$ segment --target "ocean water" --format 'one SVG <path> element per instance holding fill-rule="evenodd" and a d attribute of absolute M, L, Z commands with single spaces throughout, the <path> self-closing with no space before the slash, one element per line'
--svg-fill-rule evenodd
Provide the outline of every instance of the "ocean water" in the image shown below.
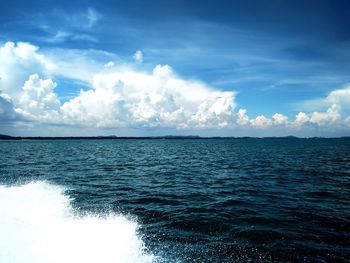
<path fill-rule="evenodd" d="M 100 262 L 104 263 L 145 262 L 350 262 L 350 139 L 290 139 L 248 139 L 120 140 L 86 140 L 0 141 L 0 263 Z"/>

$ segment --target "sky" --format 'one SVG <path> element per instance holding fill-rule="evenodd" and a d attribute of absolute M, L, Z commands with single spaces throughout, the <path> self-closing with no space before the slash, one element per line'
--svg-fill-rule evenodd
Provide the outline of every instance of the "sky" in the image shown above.
<path fill-rule="evenodd" d="M 216 1 L 179 0 L 159 1 L 90 1 L 15 1 L 0 1 L 0 134 L 36 136 L 116 135 L 121 136 L 184 135 L 219 136 L 282 136 L 293 135 L 302 137 L 321 136 L 350 136 L 350 1 L 330 0 L 309 1 L 280 0 Z"/>

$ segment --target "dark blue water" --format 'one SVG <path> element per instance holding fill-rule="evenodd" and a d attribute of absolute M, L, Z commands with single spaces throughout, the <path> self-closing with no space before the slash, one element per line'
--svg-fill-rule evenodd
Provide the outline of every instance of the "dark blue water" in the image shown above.
<path fill-rule="evenodd" d="M 146 245 L 146 250 L 158 256 L 161 262 L 350 262 L 350 139 L 212 139 L 180 140 L 92 140 L 0 141 L 0 183 L 4 185 L 16 185 L 34 181 L 46 181 L 53 184 L 66 187 L 66 194 L 72 198 L 72 206 L 80 213 L 102 214 L 110 211 L 136 217 L 140 226 L 139 233 Z"/>

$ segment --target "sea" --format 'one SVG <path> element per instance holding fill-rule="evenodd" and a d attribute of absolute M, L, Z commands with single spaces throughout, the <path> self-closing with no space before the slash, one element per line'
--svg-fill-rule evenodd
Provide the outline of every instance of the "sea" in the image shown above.
<path fill-rule="evenodd" d="M 0 263 L 97 263 L 234 262 L 350 262 L 350 138 L 305 138 L 219 138 L 215 139 L 146 139 L 16 140 L 0 141 Z"/>

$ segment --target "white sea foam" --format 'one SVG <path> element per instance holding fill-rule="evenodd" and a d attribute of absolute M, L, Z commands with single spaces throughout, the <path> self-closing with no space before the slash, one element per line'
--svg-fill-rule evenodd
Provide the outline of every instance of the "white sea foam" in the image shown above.
<path fill-rule="evenodd" d="M 69 198 L 65 195 L 62 188 L 43 182 L 34 182 L 25 185 L 9 187 L 0 186 L 0 263 L 7 263 L 87 263 L 91 262 L 112 263 L 138 263 L 155 262 L 155 256 L 144 252 L 144 244 L 137 234 L 137 223 L 121 215 L 111 215 L 103 217 L 95 216 L 79 216 L 74 215 Z"/>

